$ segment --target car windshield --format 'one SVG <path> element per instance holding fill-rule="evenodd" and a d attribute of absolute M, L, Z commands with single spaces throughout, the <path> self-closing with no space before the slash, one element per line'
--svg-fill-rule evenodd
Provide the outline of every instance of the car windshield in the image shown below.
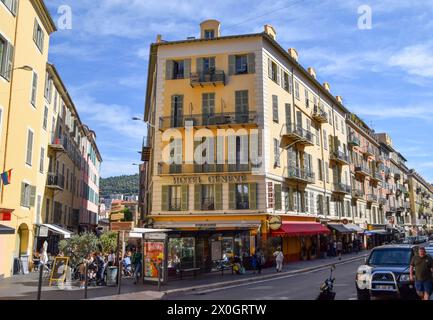
<path fill-rule="evenodd" d="M 387 249 L 385 250 L 375 250 L 372 252 L 368 262 L 369 265 L 409 265 L 411 257 L 411 251 L 402 249 Z"/>

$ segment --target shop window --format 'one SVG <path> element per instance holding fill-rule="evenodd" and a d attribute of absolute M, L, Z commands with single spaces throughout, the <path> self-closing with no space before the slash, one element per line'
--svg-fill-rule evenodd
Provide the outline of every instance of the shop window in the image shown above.
<path fill-rule="evenodd" d="M 168 248 L 168 268 L 170 273 L 170 270 L 175 270 L 192 268 L 196 268 L 195 249 L 195 238 L 189 237 L 187 238 L 170 238 Z"/>

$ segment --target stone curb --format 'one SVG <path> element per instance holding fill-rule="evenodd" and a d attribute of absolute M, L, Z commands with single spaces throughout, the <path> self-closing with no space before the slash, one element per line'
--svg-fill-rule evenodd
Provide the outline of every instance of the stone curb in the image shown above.
<path fill-rule="evenodd" d="M 296 270 L 288 271 L 277 274 L 273 274 L 254 277 L 232 281 L 228 281 L 210 284 L 200 285 L 191 287 L 175 289 L 161 291 L 164 295 L 193 291 L 203 290 L 208 289 L 213 289 L 223 287 L 230 285 L 244 284 L 245 283 L 261 280 L 271 279 L 276 277 L 276 275 L 279 277 L 287 275 L 293 275 L 307 272 L 344 263 L 353 261 L 360 260 L 368 256 L 368 254 L 365 254 L 355 257 L 331 263 L 328 263 L 312 267 L 305 268 Z"/>

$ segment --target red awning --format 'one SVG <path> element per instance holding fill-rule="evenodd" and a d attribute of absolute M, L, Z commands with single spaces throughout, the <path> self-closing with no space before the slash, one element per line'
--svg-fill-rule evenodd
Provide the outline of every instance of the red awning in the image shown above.
<path fill-rule="evenodd" d="M 281 228 L 275 231 L 271 231 L 271 236 L 305 236 L 321 234 L 326 234 L 330 233 L 330 230 L 319 223 L 313 222 L 283 222 Z"/>

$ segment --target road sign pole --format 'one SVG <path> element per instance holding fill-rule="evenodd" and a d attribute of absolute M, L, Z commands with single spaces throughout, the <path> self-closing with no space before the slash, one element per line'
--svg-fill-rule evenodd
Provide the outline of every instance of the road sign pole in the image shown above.
<path fill-rule="evenodd" d="M 123 258 L 121 255 L 118 260 L 118 294 L 122 293 L 121 292 L 121 287 L 122 271 L 122 267 L 121 263 Z M 119 256 L 120 242 L 120 230 L 118 233 L 117 245 L 118 251 L 117 255 Z"/>
<path fill-rule="evenodd" d="M 44 263 L 40 263 L 39 266 L 39 278 L 38 287 L 37 300 L 41 300 L 42 283 L 43 271 L 45 267 L 45 265 Z"/>

